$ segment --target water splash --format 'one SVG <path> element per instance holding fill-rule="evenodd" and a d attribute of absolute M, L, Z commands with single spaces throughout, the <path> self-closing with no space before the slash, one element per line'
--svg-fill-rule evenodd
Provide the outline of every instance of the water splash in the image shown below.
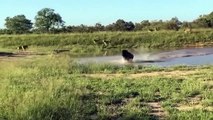
<path fill-rule="evenodd" d="M 148 51 L 139 52 L 137 51 L 132 54 L 134 54 L 134 58 L 132 63 L 131 64 L 142 65 L 154 65 L 167 66 L 185 64 L 189 65 L 208 64 L 213 64 L 213 48 L 194 48 L 192 49 L 186 49 L 172 50 L 168 50 L 160 51 L 160 50 L 156 52 Z M 103 63 L 122 64 L 129 64 L 129 63 L 124 60 L 123 59 L 121 55 L 115 55 L 113 56 L 104 56 L 94 57 L 80 58 L 79 61 L 81 63 Z"/>

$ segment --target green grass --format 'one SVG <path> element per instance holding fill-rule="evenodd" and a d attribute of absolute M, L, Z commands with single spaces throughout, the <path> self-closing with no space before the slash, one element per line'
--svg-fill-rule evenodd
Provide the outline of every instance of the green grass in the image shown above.
<path fill-rule="evenodd" d="M 161 102 L 163 107 L 168 114 L 164 119 L 169 119 L 206 120 L 213 119 L 213 113 L 210 111 L 202 109 L 192 109 L 188 111 L 182 111 L 177 109 L 176 106 L 180 104 L 186 105 L 190 104 L 190 99 L 199 95 L 202 99 L 199 103 L 206 107 L 212 107 L 212 101 L 213 97 L 212 90 L 212 86 L 205 84 L 205 82 L 211 82 L 213 77 L 213 66 L 199 66 L 195 67 L 179 66 L 167 68 L 149 67 L 140 66 L 136 67 L 132 66 L 100 65 L 91 64 L 89 65 L 81 65 L 77 64 L 68 56 L 61 57 L 45 56 L 33 60 L 17 59 L 13 62 L 7 61 L 0 61 L 1 66 L 0 73 L 0 119 L 11 120 L 36 120 L 40 119 L 45 120 L 61 120 L 74 119 L 78 120 L 93 119 L 101 119 L 105 120 L 110 119 L 116 119 L 120 118 L 125 119 L 157 119 L 157 116 L 150 116 L 151 108 L 145 103 L 156 101 Z M 178 77 L 169 77 L 160 75 L 154 76 L 147 76 L 136 78 L 128 78 L 124 76 L 135 73 L 147 73 L 167 71 L 169 72 L 176 71 L 180 71 L 184 72 L 189 71 L 197 71 L 196 73 Z M 109 79 L 99 77 L 90 77 L 86 75 L 91 73 L 96 74 L 104 73 L 109 74 L 125 73 L 125 75 L 120 77 L 113 77 Z"/>
<path fill-rule="evenodd" d="M 106 51 L 110 50 L 109 55 L 120 51 L 120 49 L 126 48 L 131 49 L 143 47 L 150 48 L 170 48 L 181 47 L 200 44 L 204 46 L 212 45 L 213 41 L 213 30 L 200 30 L 191 34 L 181 31 L 176 32 L 174 31 L 142 32 L 109 32 L 74 34 L 58 34 L 6 35 L 0 36 L 0 51 L 9 52 L 13 52 L 18 45 L 30 45 L 29 51 L 43 52 L 49 54 L 44 56 L 29 58 L 14 57 L 0 60 L 0 120 L 62 120 L 73 119 L 71 120 L 100 119 L 104 120 L 113 119 L 140 119 L 144 120 L 153 119 L 158 119 L 158 116 L 152 116 L 149 114 L 153 109 L 147 104 L 150 102 L 157 102 L 161 103 L 162 107 L 167 114 L 164 118 L 171 120 L 177 119 L 198 120 L 206 120 L 213 119 L 213 114 L 211 110 L 205 109 L 213 106 L 212 80 L 213 76 L 213 65 L 203 66 L 175 66 L 167 68 L 152 66 L 113 65 L 109 64 L 79 64 L 74 61 L 73 56 L 92 55 L 97 55 L 102 54 Z M 148 76 L 134 77 L 134 75 L 141 74 L 145 74 L 157 72 L 174 72 L 177 71 L 184 73 L 194 71 L 197 73 L 187 74 L 183 76 L 172 74 L 169 76 L 160 74 Z M 201 98 L 197 102 L 203 108 L 196 109 L 192 109 L 185 111 L 177 109 L 180 105 L 193 106 L 196 104 L 191 101 L 197 97 Z M 54 49 L 70 49 L 69 54 L 51 54 Z M 111 75 L 111 77 L 96 77 L 101 74 Z M 89 76 L 91 74 L 98 75 L 95 77 Z M 122 76 L 116 76 L 116 74 L 122 74 Z"/>
<path fill-rule="evenodd" d="M 107 32 L 87 33 L 57 34 L 42 34 L 20 35 L 0 35 L 0 48 L 14 49 L 18 46 L 23 45 L 29 45 L 31 50 L 37 49 L 43 51 L 50 51 L 54 49 L 69 49 L 71 54 L 75 55 L 78 54 L 102 54 L 106 51 L 110 49 L 112 51 L 120 51 L 120 49 L 131 49 L 143 47 L 144 48 L 172 48 L 189 46 L 193 45 L 194 46 L 200 46 L 202 43 L 202 46 L 207 46 L 212 45 L 213 41 L 213 31 L 208 29 L 207 30 L 203 29 L 192 33 L 185 33 L 182 31 L 168 31 L 146 32 Z"/>

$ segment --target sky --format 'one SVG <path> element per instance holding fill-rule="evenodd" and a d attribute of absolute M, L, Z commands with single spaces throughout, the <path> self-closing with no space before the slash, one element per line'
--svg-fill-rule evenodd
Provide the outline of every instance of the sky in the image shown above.
<path fill-rule="evenodd" d="M 180 21 L 191 21 L 199 17 L 199 15 L 209 14 L 209 13 L 213 12 L 213 0 L 62 0 L 58 1 L 54 0 L 0 0 L 0 28 L 4 28 L 5 20 L 6 17 L 11 17 L 22 14 L 26 16 L 26 18 L 32 20 L 32 22 L 35 22 L 34 19 L 38 11 L 44 8 L 50 8 L 55 10 L 55 13 L 59 13 L 64 21 L 65 21 L 65 25 L 78 25 L 82 24 L 89 25 L 93 25 L 96 23 L 100 23 L 106 25 L 114 22 L 119 19 L 122 19 L 126 21 L 139 22 L 143 20 L 169 20 L 173 17 L 177 17 Z"/>

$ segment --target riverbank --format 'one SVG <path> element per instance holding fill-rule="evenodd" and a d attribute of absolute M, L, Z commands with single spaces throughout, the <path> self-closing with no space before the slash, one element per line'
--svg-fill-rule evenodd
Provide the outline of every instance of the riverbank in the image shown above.
<path fill-rule="evenodd" d="M 164 49 L 165 48 L 194 47 L 213 46 L 213 30 L 209 29 L 202 29 L 200 30 L 193 30 L 195 31 L 190 33 L 186 33 L 183 31 L 169 31 L 139 32 L 105 32 L 89 33 L 85 33 L 79 34 L 81 33 L 61 34 L 40 34 L 18 35 L 4 35 L 0 36 L 0 45 L 1 49 L 15 50 L 17 46 L 24 45 L 28 45 L 30 50 L 50 52 L 54 50 L 69 50 L 73 55 L 80 54 L 102 54 L 108 50 L 115 51 L 119 51 L 122 49 L 134 49 L 142 47 L 151 49 L 156 48 Z"/>

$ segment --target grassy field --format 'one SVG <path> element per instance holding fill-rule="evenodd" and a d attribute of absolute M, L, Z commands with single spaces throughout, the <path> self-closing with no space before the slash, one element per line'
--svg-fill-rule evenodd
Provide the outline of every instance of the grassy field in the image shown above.
<path fill-rule="evenodd" d="M 178 31 L 167 31 L 145 32 L 144 31 L 138 32 L 106 32 L 86 33 L 56 34 L 40 34 L 18 35 L 0 35 L 0 49 L 15 50 L 17 46 L 24 45 L 29 45 L 30 50 L 34 50 L 44 52 L 50 52 L 56 49 L 68 49 L 73 55 L 94 54 L 103 54 L 106 50 L 115 51 L 119 51 L 122 49 L 131 49 L 143 47 L 144 48 L 161 48 L 159 49 L 168 48 L 184 47 L 193 46 L 213 46 L 213 33 L 212 29 L 203 29 L 199 30 L 195 30 L 191 33 L 186 33 L 182 30 Z"/>
<path fill-rule="evenodd" d="M 122 49 L 151 48 L 170 48 L 196 46 L 213 46 L 213 32 L 211 29 L 195 30 L 191 33 L 185 33 L 182 31 L 167 31 L 145 32 L 108 32 L 92 33 L 54 34 L 10 35 L 0 35 L 0 52 L 2 52 L 0 58 L 0 120 L 65 120 L 69 119 L 76 120 L 106 120 L 110 119 L 114 120 L 127 119 L 156 120 L 160 119 L 177 120 L 209 120 L 213 119 L 213 66 L 175 66 L 167 68 L 152 66 L 136 66 L 128 65 L 122 66 L 106 64 L 78 64 L 72 56 L 95 55 L 103 54 L 106 51 L 118 52 Z M 29 49 L 25 52 L 16 53 L 16 47 L 21 45 L 29 45 Z M 52 54 L 56 49 L 69 50 L 69 54 Z M 6 57 L 2 54 L 9 54 L 13 52 L 14 57 Z"/>
<path fill-rule="evenodd" d="M 0 115 L 0 120 L 65 120 L 69 119 L 76 120 L 101 120 L 115 119 L 155 120 L 161 119 L 176 120 L 209 120 L 213 119 L 213 66 L 198 66 L 194 67 L 180 66 L 176 66 L 168 68 L 136 66 L 136 67 L 130 65 L 124 66 L 120 66 L 104 64 L 100 65 L 95 64 L 85 65 L 76 64 L 73 59 L 68 56 L 48 55 L 50 56 L 45 56 L 28 59 L 24 58 L 13 58 L 4 60 L 0 60 Z M 9 44 L 5 40 L 0 41 Z"/>

